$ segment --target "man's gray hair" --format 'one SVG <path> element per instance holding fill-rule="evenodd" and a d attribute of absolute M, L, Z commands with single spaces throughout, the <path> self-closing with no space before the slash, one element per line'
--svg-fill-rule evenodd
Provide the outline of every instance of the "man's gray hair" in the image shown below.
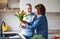
<path fill-rule="evenodd" d="M 32 6 L 29 2 L 28 4 L 27 2 L 26 7 L 27 5 Z"/>

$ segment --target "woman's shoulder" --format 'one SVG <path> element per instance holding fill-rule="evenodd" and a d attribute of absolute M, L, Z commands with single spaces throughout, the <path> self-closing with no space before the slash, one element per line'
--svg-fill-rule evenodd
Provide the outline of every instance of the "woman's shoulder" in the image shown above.
<path fill-rule="evenodd" d="M 43 15 L 39 16 L 42 17 L 43 17 L 43 18 L 47 16 Z"/>
<path fill-rule="evenodd" d="M 41 15 L 40 14 L 39 19 L 45 19 L 47 17 L 45 15 Z"/>

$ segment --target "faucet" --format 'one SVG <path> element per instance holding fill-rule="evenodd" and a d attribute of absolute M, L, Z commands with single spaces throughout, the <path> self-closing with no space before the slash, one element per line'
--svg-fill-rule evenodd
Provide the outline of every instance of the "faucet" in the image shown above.
<path fill-rule="evenodd" d="M 1 37 L 3 37 L 2 25 L 4 24 L 5 26 L 5 22 L 3 21 L 1 25 Z"/>
<path fill-rule="evenodd" d="M 1 25 L 1 32 L 0 30 L 1 34 L 0 32 L 2 38 L 3 36 L 2 27 L 2 23 Z"/>

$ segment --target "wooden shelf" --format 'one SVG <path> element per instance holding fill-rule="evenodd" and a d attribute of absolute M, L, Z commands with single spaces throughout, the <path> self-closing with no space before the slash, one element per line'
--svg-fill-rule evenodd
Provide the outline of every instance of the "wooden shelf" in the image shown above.
<path fill-rule="evenodd" d="M 20 8 L 15 8 L 11 9 L 7 8 L 8 9 L 0 9 L 0 12 L 15 12 L 20 10 Z"/>
<path fill-rule="evenodd" d="M 14 10 L 10 9 L 12 10 L 0 10 L 1 12 L 5 12 L 5 11 L 9 12 L 14 11 L 12 12 L 20 11 L 16 9 L 17 10 Z"/>
<path fill-rule="evenodd" d="M 10 12 L 11 11 L 15 11 L 15 12 L 20 10 L 0 10 L 1 12 L 6 11 Z"/>

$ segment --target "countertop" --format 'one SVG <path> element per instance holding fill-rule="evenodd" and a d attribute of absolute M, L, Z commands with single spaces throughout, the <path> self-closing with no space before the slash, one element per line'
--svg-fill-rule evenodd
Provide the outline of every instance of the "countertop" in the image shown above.
<path fill-rule="evenodd" d="M 60 30 L 48 30 L 48 34 L 60 34 Z"/>
<path fill-rule="evenodd" d="M 27 39 L 19 32 L 21 31 L 6 31 L 8 32 L 3 32 L 3 34 L 7 34 L 11 33 L 9 34 L 14 33 L 18 33 L 22 38 L 23 39 Z"/>
<path fill-rule="evenodd" d="M 17 33 L 22 37 L 24 38 L 22 39 L 26 39 L 25 38 L 21 33 L 20 31 L 6 31 L 8 32 L 3 32 L 4 34 L 8 33 L 6 34 L 13 33 Z M 48 30 L 48 34 L 60 34 L 60 30 Z"/>
<path fill-rule="evenodd" d="M 48 30 L 48 34 L 60 34 L 60 30 Z M 21 34 L 19 30 L 18 31 L 14 30 L 12 31 L 2 32 L 5 33 L 20 33 Z"/>

